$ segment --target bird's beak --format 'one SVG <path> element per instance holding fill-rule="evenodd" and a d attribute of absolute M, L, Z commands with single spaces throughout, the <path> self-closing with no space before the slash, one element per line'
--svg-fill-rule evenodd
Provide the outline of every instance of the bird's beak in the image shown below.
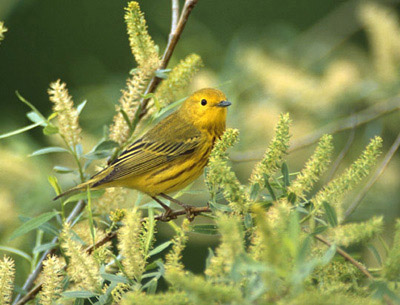
<path fill-rule="evenodd" d="M 227 107 L 231 105 L 231 102 L 227 101 L 223 101 L 219 102 L 216 106 L 221 107 Z"/>

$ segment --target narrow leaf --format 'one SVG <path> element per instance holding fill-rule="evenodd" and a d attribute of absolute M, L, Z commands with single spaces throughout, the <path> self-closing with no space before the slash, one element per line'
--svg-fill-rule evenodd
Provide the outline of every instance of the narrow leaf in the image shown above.
<path fill-rule="evenodd" d="M 283 178 L 285 187 L 291 186 L 290 185 L 290 179 L 288 167 L 286 163 L 284 162 L 283 164 L 282 162 L 281 171 L 283 175 Z"/>
<path fill-rule="evenodd" d="M 0 139 L 1 139 L 13 136 L 24 132 L 32 129 L 42 124 L 40 123 L 35 123 L 30 125 L 29 125 L 19 129 L 3 134 L 0 135 Z"/>
<path fill-rule="evenodd" d="M 12 240 L 33 230 L 50 220 L 60 212 L 54 211 L 52 212 L 48 212 L 31 219 L 17 228 L 11 236 L 9 240 Z"/>
<path fill-rule="evenodd" d="M 97 296 L 99 294 L 94 293 L 90 291 L 67 291 L 60 294 L 65 298 L 89 298 Z"/>
<path fill-rule="evenodd" d="M 325 210 L 327 219 L 329 224 L 333 227 L 336 227 L 338 223 L 337 215 L 335 210 L 334 209 L 328 202 L 324 201 L 323 200 L 323 205 Z"/>
<path fill-rule="evenodd" d="M 43 134 L 48 136 L 50 135 L 57 134 L 59 131 L 58 127 L 52 124 L 48 124 L 43 130 Z"/>
<path fill-rule="evenodd" d="M 87 102 L 87 100 L 85 100 L 77 106 L 77 110 L 78 114 L 80 114 L 85 106 L 86 106 Z"/>
<path fill-rule="evenodd" d="M 17 249 L 10 247 L 4 246 L 0 246 L 0 251 L 4 251 L 16 254 L 17 255 L 26 259 L 30 263 L 32 259 L 32 257 L 26 253 L 18 249 Z"/>
<path fill-rule="evenodd" d="M 48 180 L 50 184 L 53 188 L 56 194 L 57 195 L 61 194 L 61 187 L 59 186 L 57 178 L 54 176 L 50 176 L 49 175 Z"/>
<path fill-rule="evenodd" d="M 16 91 L 16 94 L 19 100 L 25 104 L 35 112 L 42 120 L 46 122 L 47 121 L 46 119 L 35 106 L 28 101 L 23 97 L 22 97 L 18 91 Z"/>
<path fill-rule="evenodd" d="M 32 252 L 34 253 L 34 254 L 43 252 L 47 250 L 52 249 L 57 246 L 57 243 L 50 243 L 52 242 L 48 243 L 42 244 L 34 248 Z"/>
<path fill-rule="evenodd" d="M 113 274 L 105 273 L 101 273 L 100 276 L 105 280 L 112 282 L 119 283 L 123 283 L 128 284 L 129 282 L 129 280 L 122 276 Z"/>
<path fill-rule="evenodd" d="M 70 152 L 66 149 L 62 147 L 47 147 L 35 151 L 28 156 L 31 157 L 45 154 L 54 153 L 66 152 L 68 153 Z"/>
<path fill-rule="evenodd" d="M 161 252 L 170 246 L 172 243 L 171 241 L 167 241 L 163 243 L 156 247 L 148 253 L 150 257 L 155 255 Z"/>
<path fill-rule="evenodd" d="M 37 123 L 44 127 L 44 126 L 48 125 L 46 123 L 36 112 L 32 111 L 26 114 L 29 120 L 30 120 L 34 123 Z"/>
<path fill-rule="evenodd" d="M 206 224 L 198 224 L 200 225 L 195 225 L 191 226 L 191 232 L 200 233 L 198 234 L 214 235 L 218 234 L 217 226 L 216 225 Z"/>

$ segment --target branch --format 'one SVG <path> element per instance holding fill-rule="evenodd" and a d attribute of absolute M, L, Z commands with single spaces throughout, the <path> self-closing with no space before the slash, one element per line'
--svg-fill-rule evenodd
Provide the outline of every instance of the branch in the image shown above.
<path fill-rule="evenodd" d="M 179 0 L 172 0 L 171 2 L 172 8 L 171 27 L 170 35 L 169 36 L 169 40 L 171 40 L 173 33 L 175 33 L 177 26 L 179 18 Z"/>
<path fill-rule="evenodd" d="M 169 36 L 169 40 L 163 55 L 159 69 L 160 70 L 165 69 L 167 66 L 174 50 L 178 42 L 187 22 L 189 16 L 193 8 L 197 4 L 198 0 L 186 0 L 181 14 L 178 22 L 174 31 L 172 28 Z M 142 98 L 140 102 L 140 106 L 137 111 L 138 111 L 138 118 L 141 119 L 147 114 L 148 110 L 147 106 L 150 100 L 149 98 Z M 144 96 L 148 95 L 149 93 L 153 93 L 159 84 L 161 79 L 155 76 L 154 76 L 149 83 L 147 88 L 144 94 Z M 173 11 L 173 15 L 175 14 Z"/>
<path fill-rule="evenodd" d="M 118 229 L 105 235 L 101 240 L 97 241 L 95 245 L 92 245 L 86 248 L 85 251 L 90 254 L 95 249 L 103 245 L 117 236 Z M 30 300 L 34 298 L 40 291 L 42 287 L 42 283 L 39 283 L 33 288 L 22 298 L 19 301 L 15 300 L 14 303 L 16 305 L 21 305 L 26 304 Z M 164 221 L 167 222 L 177 218 L 179 216 L 186 215 L 187 211 L 183 209 L 181 210 L 172 211 L 166 220 L 161 214 L 154 217 L 154 220 Z M 190 211 L 194 218 L 202 213 L 210 213 L 211 209 L 207 206 L 203 207 L 193 207 Z M 41 257 L 43 258 L 40 263 L 40 268 L 38 265 L 36 269 L 39 269 L 39 273 L 43 261 L 50 252 L 46 254 Z M 146 221 L 147 218 L 142 218 L 141 221 L 142 222 Z M 67 266 L 66 265 L 62 268 L 65 270 Z"/>
<path fill-rule="evenodd" d="M 344 215 L 344 219 L 345 219 L 353 213 L 355 209 L 359 206 L 362 200 L 370 189 L 378 179 L 385 169 L 398 149 L 400 145 L 400 132 L 389 150 L 384 159 L 380 165 L 376 170 L 373 176 L 372 176 L 364 187 L 357 196 L 350 206 L 349 206 Z"/>
<path fill-rule="evenodd" d="M 287 152 L 292 152 L 309 146 L 315 143 L 325 134 L 334 134 L 343 131 L 355 128 L 370 122 L 390 113 L 400 110 L 400 99 L 396 97 L 374 105 L 366 109 L 355 114 L 332 123 L 328 124 L 317 131 L 294 141 L 289 148 Z M 265 152 L 264 150 L 257 150 L 248 152 L 232 154 L 231 160 L 235 162 L 245 162 L 256 161 L 261 160 Z"/>
<path fill-rule="evenodd" d="M 334 176 L 339 167 L 340 164 L 344 158 L 347 154 L 351 147 L 355 137 L 355 128 L 354 128 L 352 129 L 351 129 L 349 137 L 344 147 L 341 151 L 338 156 L 335 160 L 330 170 L 325 179 L 326 182 L 330 181 Z"/>
<path fill-rule="evenodd" d="M 375 279 L 369 271 L 349 254 L 342 249 L 338 247 L 336 247 L 336 252 L 352 264 L 362 272 L 365 276 L 371 280 L 375 280 Z M 329 247 L 333 244 L 321 236 L 319 235 L 314 235 L 315 238 Z M 391 300 L 387 295 L 384 295 L 383 298 L 387 305 L 394 305 Z"/>

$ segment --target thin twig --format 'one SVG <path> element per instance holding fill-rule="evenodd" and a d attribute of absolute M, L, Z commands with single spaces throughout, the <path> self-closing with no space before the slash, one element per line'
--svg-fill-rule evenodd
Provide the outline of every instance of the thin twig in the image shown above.
<path fill-rule="evenodd" d="M 174 50 L 178 42 L 187 22 L 189 16 L 193 8 L 197 4 L 198 0 L 186 0 L 183 9 L 176 27 L 174 32 L 171 30 L 168 43 L 164 52 L 159 69 L 160 70 L 165 69 L 167 66 Z M 140 102 L 140 106 L 138 109 L 139 113 L 138 115 L 139 119 L 143 118 L 147 114 L 148 110 L 147 106 L 150 100 L 149 98 L 143 98 Z M 159 77 L 154 76 L 149 83 L 144 94 L 144 96 L 154 92 L 161 80 Z"/>
<path fill-rule="evenodd" d="M 355 209 L 359 206 L 362 200 L 370 189 L 374 184 L 383 172 L 391 160 L 393 156 L 398 149 L 400 145 L 400 132 L 389 150 L 385 156 L 384 160 L 382 162 L 376 170 L 373 176 L 372 176 L 364 187 L 358 194 L 350 206 L 349 206 L 344 215 L 344 219 L 345 219 L 353 213 Z"/>
<path fill-rule="evenodd" d="M 289 153 L 309 146 L 315 143 L 325 134 L 334 134 L 343 131 L 355 128 L 370 122 L 390 113 L 400 110 L 400 99 L 396 97 L 374 105 L 366 109 L 355 114 L 332 123 L 328 124 L 317 131 L 312 133 L 297 140 L 293 141 L 288 150 Z M 264 154 L 264 150 L 257 150 L 248 152 L 232 154 L 230 159 L 235 162 L 247 162 L 260 160 Z M 357 122 L 356 126 L 353 122 Z"/>
<path fill-rule="evenodd" d="M 342 161 L 347 154 L 354 140 L 355 136 L 355 128 L 352 128 L 350 132 L 350 136 L 349 136 L 347 141 L 344 147 L 339 154 L 335 160 L 325 180 L 326 181 L 330 181 L 334 176 Z"/>
<path fill-rule="evenodd" d="M 89 254 L 95 249 L 103 245 L 117 236 L 118 229 L 114 231 L 107 234 L 100 240 L 94 245 L 89 246 L 84 250 Z M 42 283 L 39 283 L 27 293 L 24 297 L 19 300 L 19 302 L 15 302 L 15 305 L 21 305 L 25 304 L 30 300 L 34 298 L 40 291 L 42 287 Z M 169 213 L 168 219 L 164 219 L 162 215 L 156 215 L 154 218 L 155 220 L 166 221 L 166 222 L 176 218 L 179 216 L 186 215 L 187 211 L 183 209 L 181 210 L 172 211 L 170 215 Z M 212 210 L 207 206 L 203 207 L 194 207 L 190 210 L 194 218 L 202 213 L 208 213 Z M 141 221 L 142 222 L 146 221 L 147 218 L 142 218 Z M 66 265 L 62 268 L 65 270 L 67 266 Z"/>
<path fill-rule="evenodd" d="M 371 273 L 362 265 L 349 254 L 339 247 L 336 247 L 336 252 L 352 264 L 358 269 L 368 278 L 371 280 L 375 279 Z M 314 235 L 315 238 L 329 247 L 333 244 L 321 236 L 319 235 Z M 385 303 L 389 305 L 394 305 L 391 300 L 387 295 L 383 296 Z"/>
<path fill-rule="evenodd" d="M 179 18 L 179 0 L 171 0 L 172 9 L 171 24 L 171 29 L 169 37 L 169 40 L 171 40 L 173 32 L 174 33 L 175 33 L 177 26 Z"/>

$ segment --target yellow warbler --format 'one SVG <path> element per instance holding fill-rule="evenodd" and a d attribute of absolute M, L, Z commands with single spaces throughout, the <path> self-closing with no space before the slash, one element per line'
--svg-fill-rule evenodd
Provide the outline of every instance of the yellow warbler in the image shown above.
<path fill-rule="evenodd" d="M 111 187 L 129 187 L 140 191 L 149 195 L 166 209 L 166 214 L 170 213 L 171 209 L 160 201 L 156 196 L 161 196 L 179 204 L 188 209 L 190 208 L 165 194 L 181 189 L 196 179 L 202 172 L 208 161 L 209 156 L 215 142 L 224 132 L 226 123 L 227 107 L 232 104 L 226 100 L 226 96 L 219 90 L 206 88 L 197 91 L 187 98 L 179 109 L 164 119 L 151 129 L 144 136 L 137 140 L 121 153 L 118 158 L 86 182 L 78 185 L 55 198 L 59 198 L 74 191 L 83 190 L 88 186 L 92 189 L 97 189 Z"/>

